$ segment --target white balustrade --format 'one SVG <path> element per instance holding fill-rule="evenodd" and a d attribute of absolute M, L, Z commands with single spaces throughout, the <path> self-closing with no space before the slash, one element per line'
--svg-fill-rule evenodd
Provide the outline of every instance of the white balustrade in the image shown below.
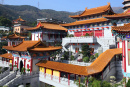
<path fill-rule="evenodd" d="M 0 79 L 4 78 L 5 76 L 9 75 L 10 71 L 10 68 L 4 72 L 0 74 Z"/>

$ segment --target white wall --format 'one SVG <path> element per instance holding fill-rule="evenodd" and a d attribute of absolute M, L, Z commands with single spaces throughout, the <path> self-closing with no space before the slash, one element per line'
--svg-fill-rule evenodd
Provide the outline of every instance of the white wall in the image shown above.
<path fill-rule="evenodd" d="M 112 37 L 111 27 L 107 28 L 104 28 L 104 37 Z"/>
<path fill-rule="evenodd" d="M 125 44 L 126 50 L 125 48 L 126 54 L 126 72 L 129 73 L 130 73 L 130 65 L 128 65 L 128 44 L 127 46 L 128 43 L 126 39 Z"/>

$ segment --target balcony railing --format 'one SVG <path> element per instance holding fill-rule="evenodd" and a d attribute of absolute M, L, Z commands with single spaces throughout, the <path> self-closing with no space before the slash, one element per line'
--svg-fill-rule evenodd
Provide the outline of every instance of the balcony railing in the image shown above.
<path fill-rule="evenodd" d="M 65 86 L 69 86 L 69 87 L 77 87 L 77 85 L 74 83 L 74 80 L 70 80 L 68 81 L 68 79 L 63 77 L 52 76 L 55 76 L 41 72 L 39 73 L 40 78 L 43 78 L 44 80 L 47 79 L 47 80 L 50 80 L 58 84 L 65 85 Z M 51 83 L 51 82 L 50 82 Z M 69 83 L 68 83 L 69 82 Z"/>

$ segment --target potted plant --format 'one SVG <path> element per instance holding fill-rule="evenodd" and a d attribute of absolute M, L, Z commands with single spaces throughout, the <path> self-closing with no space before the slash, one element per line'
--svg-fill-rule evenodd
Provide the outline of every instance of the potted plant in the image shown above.
<path fill-rule="evenodd" d="M 29 74 L 30 69 L 27 69 L 27 70 Z"/>

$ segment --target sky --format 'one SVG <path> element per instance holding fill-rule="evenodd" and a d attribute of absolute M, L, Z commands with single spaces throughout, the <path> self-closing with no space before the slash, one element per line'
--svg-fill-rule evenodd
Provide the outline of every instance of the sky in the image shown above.
<path fill-rule="evenodd" d="M 38 7 L 38 1 L 39 3 L 39 9 L 52 9 L 58 11 L 65 11 L 74 12 L 81 11 L 85 10 L 86 6 L 89 10 L 89 8 L 99 7 L 100 6 L 107 5 L 107 2 L 110 2 L 112 7 L 123 7 L 122 2 L 125 0 L 4 0 L 4 4 L 11 5 L 29 5 L 33 6 Z M 1 3 L 2 0 L 0 0 Z"/>

